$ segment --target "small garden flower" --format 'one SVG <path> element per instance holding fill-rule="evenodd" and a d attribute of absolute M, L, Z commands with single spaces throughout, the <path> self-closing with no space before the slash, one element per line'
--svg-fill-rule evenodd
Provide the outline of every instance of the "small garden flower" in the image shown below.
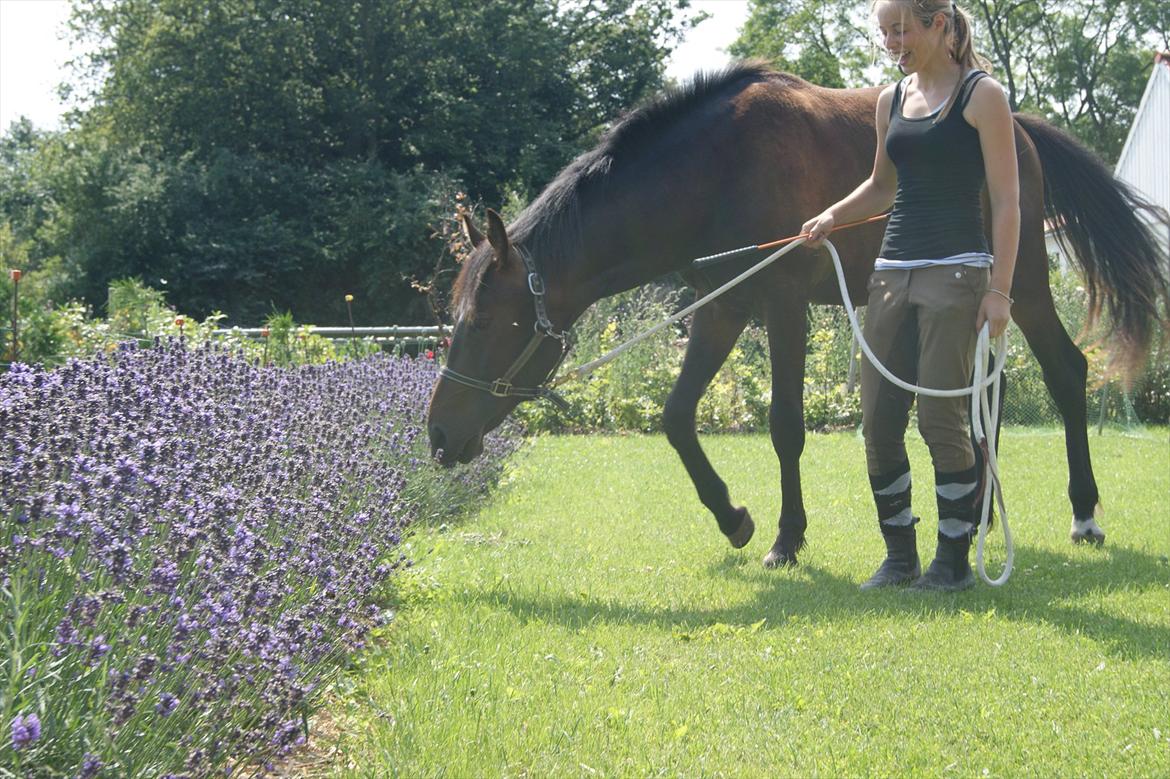
<path fill-rule="evenodd" d="M 41 724 L 38 717 L 34 712 L 27 715 L 16 715 L 11 724 L 11 733 L 12 745 L 15 750 L 24 749 L 41 737 Z"/>

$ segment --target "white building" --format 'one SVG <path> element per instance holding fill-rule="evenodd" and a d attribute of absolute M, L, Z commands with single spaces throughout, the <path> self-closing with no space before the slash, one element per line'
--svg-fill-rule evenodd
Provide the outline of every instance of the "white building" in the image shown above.
<path fill-rule="evenodd" d="M 1170 53 L 1155 54 L 1153 69 L 1115 169 L 1115 176 L 1127 184 L 1150 202 L 1170 212 Z M 1046 240 L 1049 253 L 1059 257 L 1062 269 L 1068 269 L 1068 261 L 1057 242 L 1054 228 L 1050 225 L 1046 231 Z M 1170 252 L 1170 233 L 1159 226 L 1164 244 Z"/>

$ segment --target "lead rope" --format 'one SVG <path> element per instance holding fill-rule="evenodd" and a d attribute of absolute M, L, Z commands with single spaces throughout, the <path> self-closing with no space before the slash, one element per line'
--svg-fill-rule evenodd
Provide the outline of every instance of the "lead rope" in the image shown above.
<path fill-rule="evenodd" d="M 823 242 L 833 260 L 844 305 L 855 337 L 866 356 L 882 375 L 896 385 L 911 392 L 938 397 L 971 396 L 971 420 L 975 436 L 986 454 L 983 505 L 976 548 L 976 567 L 981 578 L 989 585 L 1002 586 L 1008 579 L 1013 567 L 1014 547 L 1002 493 L 994 439 L 987 439 L 986 430 L 997 431 L 1002 369 L 1006 360 L 1006 334 L 1001 334 L 996 341 L 996 362 L 991 374 L 987 373 L 990 335 L 987 323 L 981 330 L 977 339 L 975 359 L 975 379 L 971 387 L 952 390 L 936 390 L 906 383 L 885 368 L 872 352 L 862 333 L 849 295 L 839 254 L 830 240 Z M 734 278 L 665 320 L 638 334 L 594 360 L 565 372 L 551 383 L 555 387 L 571 380 L 583 378 L 629 349 L 691 313 L 757 273 L 806 241 L 807 234 L 773 242 L 734 250 L 698 259 L 693 264 L 698 268 L 750 251 L 787 244 Z M 991 579 L 986 573 L 983 554 L 990 519 L 991 499 L 993 492 L 999 508 L 1005 536 L 1006 558 L 1003 571 L 997 579 Z M 885 214 L 845 226 L 838 229 L 884 218 Z M 993 392 L 989 403 L 988 388 Z"/>

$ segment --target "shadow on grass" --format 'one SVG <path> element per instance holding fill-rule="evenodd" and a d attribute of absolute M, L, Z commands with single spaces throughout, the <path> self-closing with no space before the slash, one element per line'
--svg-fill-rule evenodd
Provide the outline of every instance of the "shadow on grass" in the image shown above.
<path fill-rule="evenodd" d="M 504 590 L 466 593 L 460 597 L 466 601 L 506 609 L 523 622 L 542 621 L 577 629 L 601 622 L 617 624 L 641 624 L 668 629 L 690 629 L 714 624 L 747 625 L 766 617 L 768 629 L 776 629 L 795 619 L 805 623 L 828 622 L 846 616 L 864 617 L 908 615 L 928 618 L 941 614 L 994 610 L 998 619 L 1049 625 L 1071 635 L 1079 635 L 1101 643 L 1104 651 L 1124 657 L 1165 657 L 1170 641 L 1170 629 L 1065 602 L 1080 595 L 1122 589 L 1143 590 L 1164 589 L 1170 581 L 1170 568 L 1156 556 L 1123 548 L 1106 548 L 1087 558 L 1075 559 L 1040 548 L 1017 548 L 1017 570 L 1004 588 L 993 588 L 981 583 L 975 589 L 959 594 L 921 594 L 901 590 L 861 593 L 856 582 L 814 564 L 782 571 L 764 571 L 757 562 L 731 552 L 707 567 L 714 588 L 730 576 L 754 590 L 751 600 L 726 608 L 704 608 L 700 602 L 688 607 L 660 607 L 641 599 L 630 601 L 605 601 L 561 595 L 542 596 Z M 993 577 L 998 570 L 998 563 L 989 565 Z"/>

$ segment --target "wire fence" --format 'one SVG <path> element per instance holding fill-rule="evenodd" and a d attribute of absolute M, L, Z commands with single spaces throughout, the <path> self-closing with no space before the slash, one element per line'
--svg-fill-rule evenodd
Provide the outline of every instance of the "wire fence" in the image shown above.
<path fill-rule="evenodd" d="M 1167 424 L 1170 420 L 1170 350 L 1163 343 L 1152 353 L 1145 373 L 1127 389 L 1118 379 L 1106 379 L 1099 363 L 1104 357 L 1090 350 L 1090 374 L 1086 391 L 1087 423 L 1100 429 L 1107 425 L 1133 428 L 1148 424 Z M 865 359 L 853 338 L 843 308 L 817 306 L 810 314 L 811 321 L 805 389 L 805 405 L 814 409 L 824 405 L 829 398 L 851 398 L 860 392 L 860 361 Z M 1011 326 L 1008 335 L 1008 355 L 1005 367 L 1006 385 L 1001 419 L 1004 425 L 1029 426 L 1060 426 L 1064 423 L 1044 380 L 1043 371 L 1018 328 Z"/>

